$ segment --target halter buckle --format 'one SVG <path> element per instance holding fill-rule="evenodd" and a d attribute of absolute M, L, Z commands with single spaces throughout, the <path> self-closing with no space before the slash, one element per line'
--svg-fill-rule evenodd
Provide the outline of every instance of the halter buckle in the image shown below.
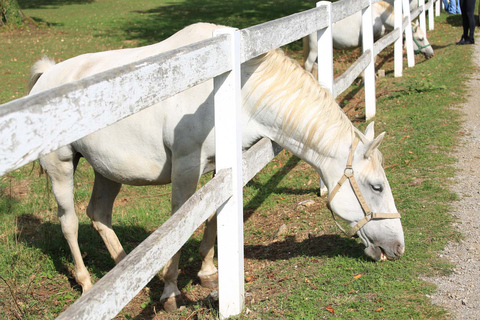
<path fill-rule="evenodd" d="M 344 175 L 349 178 L 350 177 L 354 175 L 354 173 L 353 169 L 351 165 L 349 167 L 348 164 L 344 171 Z"/>

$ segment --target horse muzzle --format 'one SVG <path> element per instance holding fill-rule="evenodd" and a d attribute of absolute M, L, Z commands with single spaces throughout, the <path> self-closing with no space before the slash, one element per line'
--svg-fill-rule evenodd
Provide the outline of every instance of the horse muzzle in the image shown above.
<path fill-rule="evenodd" d="M 395 240 L 390 243 L 383 243 L 380 245 L 371 244 L 364 250 L 365 254 L 371 258 L 376 261 L 393 260 L 397 260 L 403 255 L 405 251 L 405 247 L 403 243 L 399 241 Z"/>

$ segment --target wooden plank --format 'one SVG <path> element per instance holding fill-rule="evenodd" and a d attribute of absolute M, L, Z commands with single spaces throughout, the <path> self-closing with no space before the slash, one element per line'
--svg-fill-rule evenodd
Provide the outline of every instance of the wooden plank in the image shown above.
<path fill-rule="evenodd" d="M 370 2 L 367 0 L 342 0 L 344 1 L 339 1 L 332 3 L 332 23 L 334 23 L 356 13 L 369 6 Z"/>
<path fill-rule="evenodd" d="M 422 10 L 419 17 L 421 31 L 422 30 L 426 36 L 427 33 L 426 24 L 425 5 L 425 0 L 418 0 L 419 4 L 419 8 Z"/>
<path fill-rule="evenodd" d="M 230 52 L 232 64 L 232 70 L 219 76 L 214 79 L 215 131 L 215 153 L 216 171 L 231 168 L 232 172 L 232 183 L 229 187 L 233 195 L 217 211 L 217 231 L 219 298 L 219 311 L 221 319 L 239 315 L 244 307 L 244 276 L 243 199 L 242 154 L 242 111 L 241 86 L 240 37 L 240 31 L 232 28 L 215 30 L 215 35 L 222 34 L 229 34 L 231 41 Z"/>
<path fill-rule="evenodd" d="M 371 57 L 372 52 L 369 50 L 364 52 L 361 57 L 356 60 L 343 74 L 335 79 L 334 83 L 334 87 L 335 97 L 339 95 L 345 91 L 369 64 Z"/>
<path fill-rule="evenodd" d="M 373 50 L 374 54 L 375 57 L 389 45 L 395 42 L 395 41 L 401 37 L 401 30 L 399 29 L 395 29 L 384 36 L 375 42 Z"/>
<path fill-rule="evenodd" d="M 215 177 L 199 190 L 168 220 L 130 253 L 124 259 L 56 319 L 65 320 L 112 319 L 125 305 L 138 294 L 143 287 L 158 273 L 165 264 L 183 245 L 200 225 L 223 203 L 231 196 L 231 169 L 225 169 L 218 171 Z"/>
<path fill-rule="evenodd" d="M 333 49 L 332 26 L 332 3 L 328 1 L 321 1 L 317 3 L 317 7 L 325 7 L 327 10 L 327 27 L 317 31 L 317 78 L 319 83 L 326 88 L 333 94 L 334 88 L 333 84 L 334 78 L 334 68 Z"/>
<path fill-rule="evenodd" d="M 407 63 L 408 67 L 413 67 L 415 64 L 414 51 L 413 51 L 412 28 L 410 21 L 411 22 L 412 20 L 410 16 L 410 7 L 409 0 L 402 0 L 403 13 L 405 18 L 407 21 L 406 26 L 404 22 L 403 27 L 403 29 L 402 29 L 405 33 L 406 50 L 407 54 Z"/>
<path fill-rule="evenodd" d="M 243 153 L 243 185 L 245 185 L 265 166 L 279 153 L 284 149 L 274 142 L 266 138 L 263 138 L 253 146 Z"/>
<path fill-rule="evenodd" d="M 365 104 L 365 115 L 367 121 L 374 117 L 376 113 L 375 76 L 375 67 L 374 56 L 372 53 L 370 56 L 370 60 L 364 71 L 364 82 Z M 373 26 L 372 28 L 373 22 L 371 0 L 369 0 L 369 6 L 362 10 L 362 51 L 365 52 L 369 51 L 372 52 L 374 47 Z"/>
<path fill-rule="evenodd" d="M 302 38 L 307 35 L 317 31 L 326 27 L 327 15 L 325 8 L 315 8 L 271 21 L 254 26 L 241 30 L 242 43 L 241 50 L 241 61 L 244 62 L 271 50 L 277 48 Z"/>
<path fill-rule="evenodd" d="M 394 0 L 394 25 L 395 29 L 400 29 L 400 33 L 399 38 L 395 41 L 394 48 L 394 77 L 401 77 L 403 74 L 403 42 L 402 29 L 403 31 L 402 22 L 402 5 L 401 0 Z"/>
<path fill-rule="evenodd" d="M 419 17 L 419 15 L 423 12 L 423 8 L 421 7 L 419 7 L 415 9 L 411 12 L 410 19 L 412 21 L 416 20 L 415 19 Z"/>
<path fill-rule="evenodd" d="M 214 39 L 210 39 L 154 56 L 49 90 L 19 99 L 0 106 L 0 175 L 20 167 L 36 159 L 42 154 L 48 153 L 118 121 L 143 109 L 153 105 L 175 94 L 227 71 L 231 64 L 228 53 L 228 44 L 227 35 Z"/>

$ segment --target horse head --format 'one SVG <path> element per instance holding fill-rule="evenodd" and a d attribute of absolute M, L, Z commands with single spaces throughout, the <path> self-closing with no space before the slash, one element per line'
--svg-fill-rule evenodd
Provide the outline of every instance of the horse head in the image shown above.
<path fill-rule="evenodd" d="M 415 54 L 419 54 L 420 53 L 424 54 L 427 59 L 431 58 L 434 56 L 434 52 L 432 47 L 429 43 L 424 33 L 420 27 L 419 26 L 418 22 L 414 22 L 416 23 L 412 23 L 412 28 L 413 46 Z"/>
<path fill-rule="evenodd" d="M 357 130 L 356 135 L 350 148 L 346 166 L 342 163 L 337 165 L 336 185 L 329 185 L 329 206 L 332 211 L 350 224 L 351 230 L 347 233 L 351 236 L 358 236 L 366 246 L 365 253 L 374 260 L 396 259 L 403 255 L 405 247 L 403 230 L 399 215 L 395 205 L 392 193 L 382 165 L 382 156 L 378 148 L 384 136 L 384 132 L 374 139 L 373 121 L 364 134 Z"/>

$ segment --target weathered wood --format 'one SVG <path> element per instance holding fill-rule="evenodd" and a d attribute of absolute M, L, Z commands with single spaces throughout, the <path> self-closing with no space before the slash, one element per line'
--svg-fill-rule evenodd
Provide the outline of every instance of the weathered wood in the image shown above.
<path fill-rule="evenodd" d="M 415 65 L 415 61 L 413 48 L 413 44 L 412 29 L 411 22 L 412 20 L 410 16 L 410 7 L 409 0 L 402 0 L 403 15 L 404 15 L 406 22 L 407 20 L 407 25 L 403 24 L 403 30 L 405 34 L 406 47 L 407 57 L 407 63 L 408 67 L 412 67 Z"/>
<path fill-rule="evenodd" d="M 332 3 L 332 24 L 347 17 L 369 6 L 370 2 L 367 0 L 353 0 L 347 1 L 343 0 L 345 1 L 340 1 Z"/>
<path fill-rule="evenodd" d="M 397 39 L 401 37 L 401 30 L 399 29 L 395 29 L 384 36 L 375 42 L 373 50 L 374 54 L 375 57 L 389 45 L 396 41 Z"/>
<path fill-rule="evenodd" d="M 241 61 L 244 62 L 271 50 L 282 46 L 302 38 L 307 35 L 317 31 L 326 27 L 326 17 L 327 13 L 324 7 L 315 8 L 261 24 L 241 30 L 242 38 L 241 45 Z"/>
<path fill-rule="evenodd" d="M 334 76 L 333 43 L 332 33 L 333 31 L 332 24 L 332 3 L 328 1 L 321 1 L 317 3 L 317 7 L 322 7 L 326 8 L 327 12 L 327 27 L 322 29 L 317 32 L 317 76 L 318 81 L 321 85 L 330 90 L 331 93 L 334 94 L 334 88 L 333 84 Z M 322 48 L 322 50 L 318 50 L 318 48 Z"/>
<path fill-rule="evenodd" d="M 334 83 L 334 87 L 335 97 L 339 95 L 345 91 L 369 64 L 371 57 L 371 53 L 370 49 L 362 54 L 343 74 L 335 79 Z"/>
<path fill-rule="evenodd" d="M 232 176 L 232 183 L 229 187 L 233 196 L 217 209 L 217 231 L 219 298 L 219 311 L 221 319 L 240 314 L 244 307 L 244 274 L 243 201 L 242 152 L 242 111 L 241 86 L 240 37 L 240 31 L 232 28 L 216 29 L 213 35 L 229 34 L 231 43 L 229 53 L 232 63 L 232 70 L 216 77 L 214 81 L 215 137 L 215 153 L 216 171 L 231 168 Z"/>
<path fill-rule="evenodd" d="M 403 74 L 403 38 L 402 33 L 403 35 L 402 29 L 403 31 L 402 22 L 402 5 L 401 0 L 394 0 L 394 25 L 395 29 L 400 29 L 400 35 L 395 42 L 394 47 L 394 77 L 401 77 Z"/>
<path fill-rule="evenodd" d="M 231 169 L 223 169 L 217 173 L 215 177 L 193 195 L 179 210 L 138 246 L 107 274 L 99 280 L 96 284 L 56 319 L 63 320 L 111 319 L 157 274 L 168 260 L 182 247 L 197 228 L 222 204 L 231 196 Z"/>
<path fill-rule="evenodd" d="M 410 19 L 412 21 L 419 17 L 419 16 L 423 11 L 423 7 L 419 7 L 415 9 L 411 12 Z"/>
<path fill-rule="evenodd" d="M 98 74 L 94 76 L 70 83 L 33 95 L 18 99 L 0 106 L 0 175 L 20 167 L 36 159 L 42 154 L 46 154 L 118 121 L 143 109 L 153 105 L 175 94 L 227 71 L 231 64 L 228 52 L 228 36 L 213 38 L 154 56 Z"/>
<path fill-rule="evenodd" d="M 284 149 L 274 142 L 266 138 L 263 138 L 253 146 L 245 152 L 243 154 L 243 185 L 245 185 L 265 166 L 279 153 Z"/>
<path fill-rule="evenodd" d="M 364 71 L 365 114 L 366 119 L 367 121 L 374 117 L 376 113 L 375 78 L 375 68 L 374 55 L 370 53 L 370 58 L 369 62 Z M 371 0 L 369 0 L 369 6 L 362 10 L 362 51 L 365 52 L 369 51 L 372 52 L 374 47 L 374 43 L 373 30 L 372 26 L 373 22 Z"/>

